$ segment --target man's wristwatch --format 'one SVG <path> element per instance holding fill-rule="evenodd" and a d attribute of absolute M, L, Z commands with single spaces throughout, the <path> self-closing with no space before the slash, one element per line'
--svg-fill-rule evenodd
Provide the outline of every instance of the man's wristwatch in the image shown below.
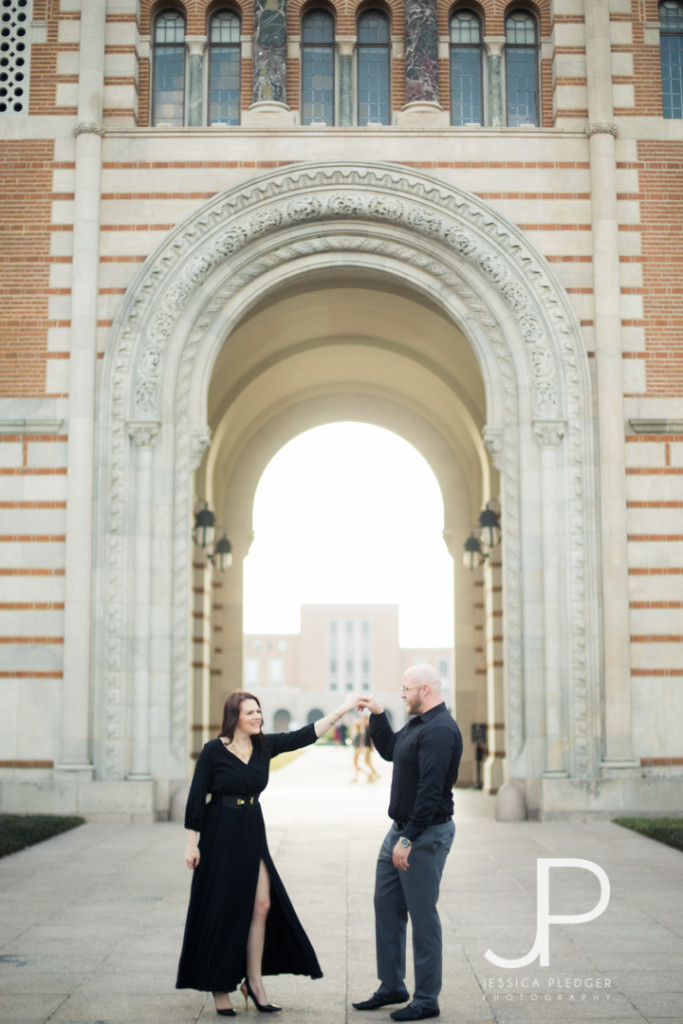
<path fill-rule="evenodd" d="M 402 847 L 406 848 L 412 846 L 412 840 L 404 836 L 401 836 L 398 841 Z"/>

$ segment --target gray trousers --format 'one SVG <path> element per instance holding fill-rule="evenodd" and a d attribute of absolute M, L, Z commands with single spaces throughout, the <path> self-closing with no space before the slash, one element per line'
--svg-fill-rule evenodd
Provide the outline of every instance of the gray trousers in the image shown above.
<path fill-rule="evenodd" d="M 446 859 L 453 842 L 455 831 L 454 823 L 450 821 L 426 829 L 410 848 L 408 871 L 400 871 L 393 866 L 392 851 L 400 835 L 392 826 L 382 845 L 377 862 L 374 902 L 375 912 L 377 968 L 380 982 L 379 993 L 386 994 L 405 990 L 407 919 L 409 914 L 412 928 L 415 983 L 414 1003 L 425 1009 L 437 1008 L 442 982 L 442 930 L 437 908 L 440 883 Z"/>

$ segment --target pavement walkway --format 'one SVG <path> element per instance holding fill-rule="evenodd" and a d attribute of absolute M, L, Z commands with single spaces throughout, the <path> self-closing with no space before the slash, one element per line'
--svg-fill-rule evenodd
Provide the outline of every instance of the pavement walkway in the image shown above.
<path fill-rule="evenodd" d="M 497 823 L 493 816 L 493 799 L 477 791 L 455 790 L 456 840 L 444 874 L 440 905 L 444 936 L 444 986 L 440 1002 L 444 1024 L 614 1024 L 683 1022 L 683 854 L 609 823 Z M 183 862 L 184 832 L 178 823 L 150 825 L 87 825 L 0 861 L 0 1021 L 4 1024 L 186 1024 L 217 1019 L 211 996 L 173 989 L 191 877 Z M 387 827 L 389 766 L 379 763 L 381 781 L 351 783 L 351 750 L 316 746 L 274 774 L 262 801 L 272 854 L 326 975 L 319 981 L 286 976 L 268 980 L 268 996 L 285 1007 L 281 1024 L 387 1024 L 389 1010 L 358 1014 L 350 1005 L 376 989 L 372 895 L 375 856 Z M 536 932 L 537 858 L 581 858 L 600 866 L 610 879 L 611 897 L 607 910 L 589 923 L 550 925 L 550 966 L 498 967 L 484 957 L 488 948 L 503 959 L 521 958 L 531 950 Z M 551 872 L 550 914 L 578 915 L 593 909 L 601 893 L 597 877 L 589 870 L 556 867 Z M 242 1020 L 257 1021 L 252 1004 L 247 1014 L 238 992 L 233 1002 Z"/>

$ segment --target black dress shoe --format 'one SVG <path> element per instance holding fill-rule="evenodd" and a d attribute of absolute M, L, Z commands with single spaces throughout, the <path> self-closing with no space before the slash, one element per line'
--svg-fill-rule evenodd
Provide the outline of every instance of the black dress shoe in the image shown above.
<path fill-rule="evenodd" d="M 424 1008 L 419 1006 L 414 1003 L 410 1003 L 409 1005 L 390 1014 L 390 1018 L 396 1021 L 414 1021 L 437 1017 L 441 1014 L 439 1008 Z"/>
<path fill-rule="evenodd" d="M 407 1001 L 409 997 L 408 993 L 393 992 L 385 995 L 378 993 L 373 994 L 369 999 L 351 1004 L 357 1010 L 374 1010 L 385 1006 Z"/>
<path fill-rule="evenodd" d="M 409 1005 L 401 1010 L 395 1010 L 389 1016 L 392 1021 L 425 1021 L 429 1017 L 438 1017 L 440 1010 L 437 1008 L 430 1010 L 424 1007 L 420 1007 L 416 1006 L 415 1002 L 409 1002 Z"/>

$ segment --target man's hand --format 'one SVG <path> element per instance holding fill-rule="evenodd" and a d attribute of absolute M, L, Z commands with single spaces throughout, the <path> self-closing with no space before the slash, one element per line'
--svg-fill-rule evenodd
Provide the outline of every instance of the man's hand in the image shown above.
<path fill-rule="evenodd" d="M 393 850 L 392 856 L 393 866 L 399 870 L 407 871 L 409 867 L 408 859 L 411 850 L 410 846 L 406 847 L 402 846 L 400 842 L 397 842 Z"/>
<path fill-rule="evenodd" d="M 375 697 L 371 695 L 363 695 L 358 702 L 358 706 L 359 710 L 367 710 L 374 714 L 379 714 L 383 713 L 384 709 L 383 707 Z"/>

